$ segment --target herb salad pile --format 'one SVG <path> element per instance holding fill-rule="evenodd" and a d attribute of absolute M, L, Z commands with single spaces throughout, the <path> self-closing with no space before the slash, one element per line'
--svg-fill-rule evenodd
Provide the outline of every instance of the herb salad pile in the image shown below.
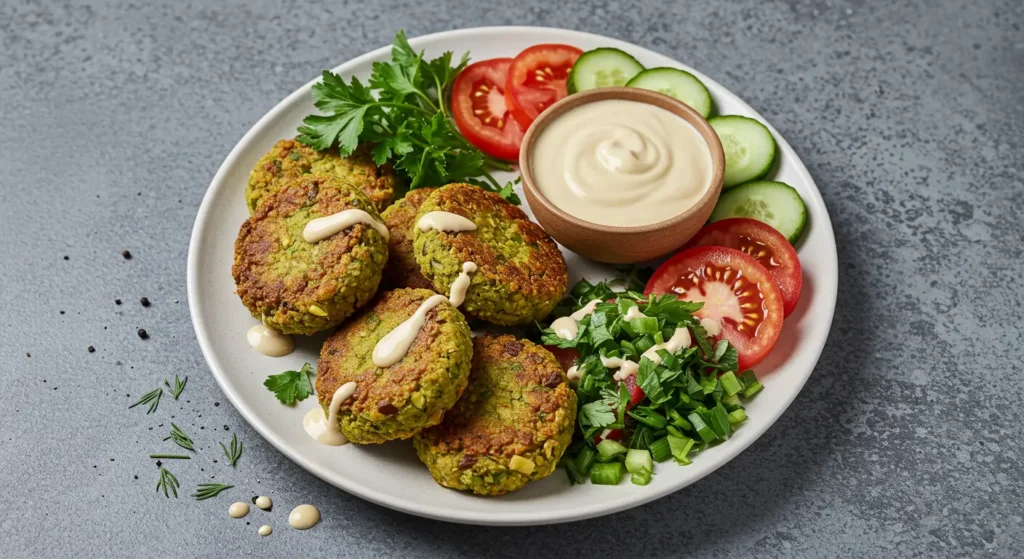
<path fill-rule="evenodd" d="M 680 465 L 689 464 L 693 454 L 729 438 L 733 430 L 747 419 L 742 401 L 753 397 L 763 389 L 752 370 L 737 372 L 737 350 L 724 340 L 714 343 L 694 315 L 704 303 L 679 300 L 674 294 L 643 296 L 641 283 L 634 275 L 624 279 L 626 291 L 614 291 L 609 283 L 579 282 L 555 316 L 569 314 L 595 299 L 606 302 L 597 304 L 594 312 L 581 320 L 576 338 L 569 340 L 558 337 L 549 327 L 541 332 L 544 345 L 579 352 L 575 362 L 579 377 L 577 387 L 578 421 L 582 436 L 566 452 L 562 461 L 572 484 L 583 483 L 589 477 L 594 484 L 617 484 L 627 471 L 635 485 L 647 485 L 653 473 L 653 463 L 673 458 Z M 695 345 L 673 353 L 659 349 L 660 365 L 641 354 L 671 337 L 677 328 L 687 328 Z M 601 357 L 629 359 L 639 364 L 637 372 L 620 382 L 613 379 L 614 370 L 603 365 Z M 624 316 L 635 306 L 646 316 L 625 321 Z"/>
<path fill-rule="evenodd" d="M 311 88 L 315 106 L 324 114 L 307 116 L 299 130 L 298 141 L 320 151 L 336 146 L 342 157 L 350 155 L 360 143 L 372 144 L 372 156 L 377 166 L 392 161 L 396 170 L 403 175 L 410 189 L 427 186 L 440 186 L 457 182 L 471 183 L 498 194 L 513 204 L 521 203 L 510 182 L 502 185 L 495 180 L 490 171 L 511 171 L 509 163 L 482 153 L 463 136 L 452 121 L 446 107 L 446 97 L 455 79 L 470 61 L 468 52 L 455 64 L 451 51 L 429 61 L 411 48 L 403 31 L 398 31 L 393 44 L 391 62 L 375 62 L 367 84 L 354 77 L 348 82 L 333 72 L 324 69 L 321 81 Z"/>

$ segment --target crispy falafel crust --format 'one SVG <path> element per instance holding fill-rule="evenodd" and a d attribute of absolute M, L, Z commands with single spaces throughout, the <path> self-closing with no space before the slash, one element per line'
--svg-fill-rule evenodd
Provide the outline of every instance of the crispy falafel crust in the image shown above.
<path fill-rule="evenodd" d="M 439 484 L 451 488 L 470 491 L 482 495 L 501 495 L 521 488 L 528 482 L 543 478 L 553 472 L 571 440 L 576 418 L 576 397 L 556 359 L 547 350 L 527 340 L 519 340 L 509 335 L 485 335 L 473 339 L 473 360 L 469 383 L 463 396 L 447 414 L 441 424 L 422 431 L 413 439 L 417 454 Z M 513 455 L 533 461 L 536 468 L 528 475 L 509 468 Z"/>
<path fill-rule="evenodd" d="M 280 140 L 256 164 L 250 174 L 245 194 L 246 202 L 252 215 L 263 198 L 279 190 L 285 182 L 305 174 L 330 174 L 360 190 L 369 197 L 378 211 L 382 211 L 391 204 L 398 181 L 389 163 L 379 167 L 373 162 L 369 146 L 361 145 L 348 157 L 341 157 L 336 149 L 317 151 L 295 140 Z"/>
<path fill-rule="evenodd" d="M 371 227 L 359 224 L 317 243 L 306 243 L 302 234 L 304 226 L 314 218 L 326 216 L 348 209 L 362 209 L 378 220 L 379 216 L 366 195 L 328 175 L 303 175 L 290 181 L 262 202 L 253 215 L 243 223 L 235 243 L 235 255 L 232 273 L 236 283 L 236 292 L 254 317 L 287 334 L 311 334 L 336 326 L 371 299 L 379 284 L 383 267 L 387 259 L 387 242 Z"/>
<path fill-rule="evenodd" d="M 389 259 L 385 268 L 382 285 L 392 288 L 402 287 L 435 290 L 433 283 L 422 275 L 413 253 L 413 238 L 412 229 L 415 225 L 419 208 L 435 189 L 431 188 L 419 188 L 410 191 L 402 198 L 386 209 L 381 215 L 384 223 L 390 231 L 389 248 Z"/>
<path fill-rule="evenodd" d="M 495 194 L 469 184 L 455 183 L 438 189 L 420 206 L 418 217 L 435 210 L 451 212 L 472 220 L 478 227 L 474 231 L 450 233 L 412 229 L 414 254 L 421 271 L 432 282 L 438 293 L 447 293 L 461 271 L 462 263 L 473 261 L 479 269 L 473 275 L 462 309 L 469 315 L 500 325 L 527 325 L 548 315 L 566 293 L 568 281 L 567 269 L 563 255 L 553 240 L 521 210 Z"/>
<path fill-rule="evenodd" d="M 316 386 L 318 400 L 327 413 L 334 392 L 349 380 L 357 383 L 356 393 L 340 407 L 341 430 L 351 442 L 366 444 L 408 438 L 426 427 L 438 424 L 462 394 L 468 382 L 473 346 L 468 325 L 461 313 L 447 302 L 440 303 L 427 313 L 426 321 L 404 358 L 390 367 L 380 368 L 373 364 L 372 351 L 378 341 L 413 314 L 423 301 L 436 294 L 428 290 L 399 289 L 381 294 L 372 305 L 344 325 L 327 339 L 321 351 Z"/>

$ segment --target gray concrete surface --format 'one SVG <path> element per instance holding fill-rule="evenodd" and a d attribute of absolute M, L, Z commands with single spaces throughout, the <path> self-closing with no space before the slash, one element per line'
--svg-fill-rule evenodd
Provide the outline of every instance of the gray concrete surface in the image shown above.
<path fill-rule="evenodd" d="M 3 0 L 0 4 L 0 551 L 3 557 L 268 555 L 273 556 L 550 556 L 867 557 L 1024 556 L 1024 483 L 1021 373 L 1024 177 L 1024 4 L 1018 1 L 832 1 L 638 2 L 356 2 L 275 1 L 128 3 Z M 628 40 L 689 62 L 742 96 L 774 123 L 806 161 L 831 211 L 839 247 L 840 293 L 833 330 L 817 370 L 790 410 L 761 440 L 721 470 L 678 494 L 613 517 L 559 526 L 513 529 L 469 527 L 419 519 L 369 504 L 317 480 L 262 441 L 226 402 L 200 355 L 185 302 L 185 257 L 193 218 L 210 178 L 235 142 L 266 110 L 322 69 L 387 43 L 399 26 L 416 35 L 454 28 L 496 24 L 541 24 L 583 29 Z M 233 522 L 224 513 L 227 498 L 198 503 L 186 496 L 203 475 L 232 482 L 246 494 L 265 488 L 279 505 L 270 516 L 279 531 L 263 540 L 254 534 L 264 514 Z M 156 469 L 146 455 L 173 419 L 192 433 L 202 458 L 174 466 L 186 495 L 176 500 L 154 495 Z M 144 389 L 173 374 L 188 375 L 189 385 L 178 403 L 166 397 L 155 415 L 125 408 Z M 283 528 L 290 504 L 317 502 L 326 520 L 308 534 Z M 232 431 L 244 441 L 245 453 L 234 472 L 212 459 Z"/>

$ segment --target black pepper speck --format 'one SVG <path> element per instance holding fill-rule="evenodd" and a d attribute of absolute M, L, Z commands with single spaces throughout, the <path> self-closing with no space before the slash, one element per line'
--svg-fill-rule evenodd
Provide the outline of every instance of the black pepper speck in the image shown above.
<path fill-rule="evenodd" d="M 131 253 L 127 250 L 123 250 L 121 254 L 122 254 L 123 258 L 127 260 L 127 259 L 131 259 L 132 257 Z"/>
<path fill-rule="evenodd" d="M 140 328 L 137 332 L 138 337 L 142 339 L 147 339 L 150 337 L 145 329 Z"/>
<path fill-rule="evenodd" d="M 140 300 L 141 305 L 144 307 L 148 307 L 150 306 L 150 302 L 148 298 L 143 296 Z"/>

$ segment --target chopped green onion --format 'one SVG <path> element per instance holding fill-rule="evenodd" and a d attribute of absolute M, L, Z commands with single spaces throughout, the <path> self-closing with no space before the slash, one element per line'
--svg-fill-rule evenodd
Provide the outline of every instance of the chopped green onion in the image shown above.
<path fill-rule="evenodd" d="M 733 372 L 729 371 L 719 377 L 720 382 L 726 395 L 732 396 L 740 392 L 743 388 Z"/>
<path fill-rule="evenodd" d="M 721 403 L 728 408 L 729 410 L 730 406 L 735 407 L 742 407 L 738 394 L 728 396 L 721 398 Z"/>
<path fill-rule="evenodd" d="M 657 317 L 640 317 L 629 320 L 629 324 L 632 330 L 638 334 L 651 334 L 660 333 L 660 330 Z"/>
<path fill-rule="evenodd" d="M 561 462 L 561 464 L 565 469 L 571 485 L 575 485 L 585 483 L 587 475 L 579 470 L 574 459 L 566 457 Z"/>
<path fill-rule="evenodd" d="M 654 346 L 655 343 L 653 337 L 649 335 L 644 335 L 644 336 L 634 341 L 634 345 L 639 355 L 645 352 L 649 349 Z"/>
<path fill-rule="evenodd" d="M 731 432 L 728 413 L 723 406 L 720 404 L 710 409 L 706 413 L 706 421 L 720 438 L 724 439 L 728 437 Z"/>
<path fill-rule="evenodd" d="M 583 476 L 588 474 L 596 458 L 596 451 L 587 444 L 576 457 L 574 461 L 574 465 Z"/>
<path fill-rule="evenodd" d="M 667 412 L 668 417 L 671 422 L 671 424 L 681 429 L 688 430 L 692 430 L 693 428 L 691 424 L 675 409 L 669 408 Z"/>
<path fill-rule="evenodd" d="M 714 374 L 704 377 L 703 377 L 700 382 L 702 390 L 705 395 L 712 394 L 715 390 L 719 384 L 718 379 Z"/>
<path fill-rule="evenodd" d="M 635 485 L 644 486 L 648 485 L 650 483 L 652 476 L 652 472 L 645 470 L 631 474 L 631 483 Z"/>
<path fill-rule="evenodd" d="M 617 441 L 609 439 L 603 439 L 597 446 L 597 451 L 602 461 L 608 461 L 627 451 L 626 447 Z M 597 467 L 596 463 L 593 467 Z"/>
<path fill-rule="evenodd" d="M 655 411 L 645 407 L 639 407 L 634 411 L 627 411 L 627 414 L 637 420 L 637 421 L 654 429 L 661 429 L 668 425 L 668 422 L 665 418 Z"/>
<path fill-rule="evenodd" d="M 748 369 L 739 374 L 739 379 L 741 380 L 745 387 L 749 387 L 750 385 L 758 383 L 758 380 L 753 370 Z"/>
<path fill-rule="evenodd" d="M 740 408 L 732 411 L 728 414 L 728 420 L 731 425 L 737 425 L 745 421 L 747 417 L 744 409 Z"/>
<path fill-rule="evenodd" d="M 676 462 L 682 465 L 687 465 L 691 463 L 688 457 L 688 455 L 695 443 L 694 440 L 688 437 L 671 435 L 667 437 L 671 451 L 672 456 L 675 458 Z"/>
<path fill-rule="evenodd" d="M 702 399 L 704 395 L 704 391 L 703 388 L 692 375 L 688 375 L 688 380 L 687 384 L 686 391 L 689 396 L 694 399 Z"/>
<path fill-rule="evenodd" d="M 625 463 L 626 468 L 629 473 L 638 473 L 644 470 L 649 471 L 653 471 L 653 462 L 651 454 L 648 450 L 630 449 L 627 453 Z"/>
<path fill-rule="evenodd" d="M 652 455 L 652 459 L 657 462 L 661 462 L 672 456 L 671 448 L 667 435 L 651 443 L 649 447 Z"/>
<path fill-rule="evenodd" d="M 624 468 L 623 464 L 619 462 L 611 462 L 607 463 L 598 463 L 594 465 L 590 472 L 590 478 L 592 483 L 596 485 L 617 485 L 621 480 Z"/>
<path fill-rule="evenodd" d="M 755 381 L 754 383 L 747 386 L 743 393 L 745 398 L 750 398 L 757 394 L 763 389 L 763 385 Z"/>
<path fill-rule="evenodd" d="M 662 333 L 663 332 L 658 331 L 658 332 L 653 333 L 655 344 L 659 345 L 664 343 L 665 338 L 664 337 Z"/>
<path fill-rule="evenodd" d="M 688 419 L 693 426 L 693 428 L 698 434 L 704 442 L 710 442 L 716 439 L 717 437 L 714 431 L 705 422 L 700 413 L 696 411 L 688 415 Z"/>

